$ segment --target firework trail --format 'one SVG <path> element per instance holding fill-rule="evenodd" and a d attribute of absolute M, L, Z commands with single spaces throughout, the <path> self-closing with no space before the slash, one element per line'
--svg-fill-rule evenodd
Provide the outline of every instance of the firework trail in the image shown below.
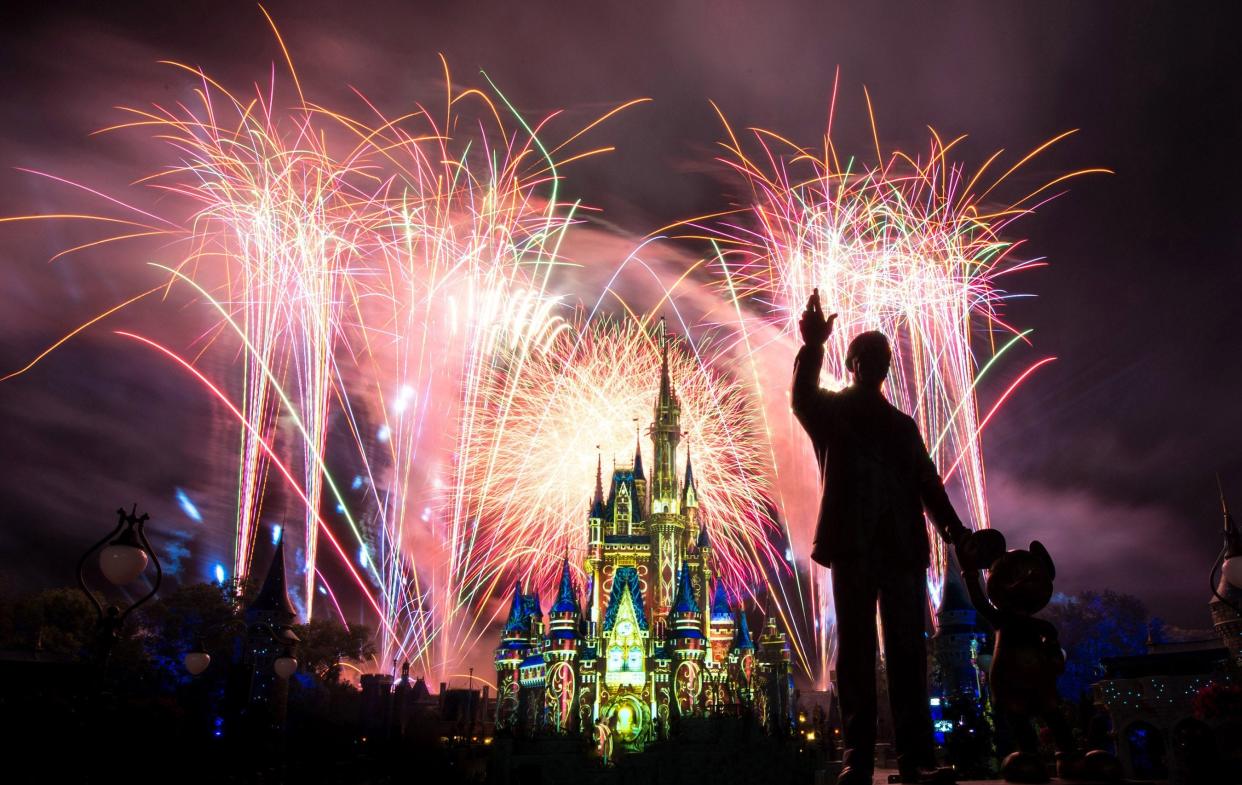
<path fill-rule="evenodd" d="M 366 396 L 380 425 L 371 446 L 359 441 L 360 452 L 373 455 L 367 470 L 378 513 L 376 550 L 383 560 L 383 599 L 407 632 L 401 640 L 383 642 L 383 657 L 399 651 L 442 673 L 463 654 L 444 629 L 457 618 L 462 553 L 469 553 L 476 525 L 461 505 L 464 490 L 454 476 L 454 463 L 470 460 L 475 444 L 445 424 L 468 419 L 498 352 L 512 359 L 543 351 L 569 325 L 556 313 L 562 299 L 546 291 L 551 269 L 560 263 L 557 248 L 572 220 L 573 207 L 556 201 L 556 165 L 530 127 L 510 130 L 488 96 L 471 89 L 454 96 L 446 68 L 450 115 L 439 121 L 428 111 L 416 112 L 420 134 L 388 121 L 366 132 L 367 143 L 386 150 L 395 175 L 384 199 L 372 202 L 378 209 L 372 241 L 382 275 L 358 283 L 370 293 L 356 302 L 362 372 L 373 380 Z M 463 99 L 471 99 L 486 122 L 475 124 L 461 120 Z M 413 551 L 425 554 L 416 566 L 405 556 Z"/>

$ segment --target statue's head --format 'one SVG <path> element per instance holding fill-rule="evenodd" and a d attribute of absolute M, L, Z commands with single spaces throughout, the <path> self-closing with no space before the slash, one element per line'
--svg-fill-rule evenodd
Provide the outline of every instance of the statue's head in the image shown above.
<path fill-rule="evenodd" d="M 877 331 L 869 331 L 857 335 L 849 344 L 845 359 L 846 368 L 854 375 L 855 383 L 860 386 L 878 388 L 882 385 L 888 374 L 892 357 L 891 347 L 885 335 Z"/>
<path fill-rule="evenodd" d="M 1044 546 L 1037 541 L 1032 541 L 1029 550 L 1010 550 L 1002 554 L 991 565 L 987 582 L 988 595 L 994 605 L 1003 611 L 1024 615 L 1033 615 L 1046 606 L 1052 597 L 1055 568 L 1052 558 Z"/>

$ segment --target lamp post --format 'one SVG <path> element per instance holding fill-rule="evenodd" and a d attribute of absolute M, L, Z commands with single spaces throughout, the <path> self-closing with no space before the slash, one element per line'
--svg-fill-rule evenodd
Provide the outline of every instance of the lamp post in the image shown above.
<path fill-rule="evenodd" d="M 282 647 L 282 654 L 273 661 L 273 671 L 280 679 L 288 679 L 296 670 L 299 664 L 293 652 L 299 640 L 291 628 L 268 625 L 255 625 L 252 630 L 266 632 L 275 644 Z M 201 675 L 210 666 L 211 657 L 200 638 L 196 648 L 183 655 L 183 665 L 188 673 L 194 677 Z"/>
<path fill-rule="evenodd" d="M 95 607 L 97 615 L 96 661 L 101 670 L 106 667 L 112 648 L 119 636 L 126 618 L 136 609 L 154 597 L 162 581 L 162 571 L 158 559 L 145 534 L 145 523 L 149 518 L 148 514 L 136 515 L 136 502 L 129 514 L 121 508 L 117 510 L 118 523 L 111 532 L 88 549 L 79 560 L 77 574 L 79 586 Z M 104 605 L 89 587 L 86 580 L 86 567 L 91 557 L 97 553 L 100 571 L 113 586 L 124 586 L 137 580 L 151 563 L 156 569 L 150 590 L 123 610 L 115 604 Z"/>

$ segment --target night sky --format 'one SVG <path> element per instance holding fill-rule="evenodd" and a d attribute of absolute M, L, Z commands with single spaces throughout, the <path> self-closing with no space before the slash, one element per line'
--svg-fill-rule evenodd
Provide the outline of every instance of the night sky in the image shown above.
<path fill-rule="evenodd" d="M 1059 590 L 1112 589 L 1136 594 L 1171 624 L 1207 628 L 1208 570 L 1219 546 L 1215 471 L 1242 509 L 1242 414 L 1237 399 L 1242 373 L 1236 341 L 1241 167 L 1235 143 L 1242 132 L 1242 56 L 1233 26 L 1212 6 L 1145 3 L 748 3 L 713 2 L 564 3 L 269 3 L 309 90 L 322 102 L 348 104 L 352 84 L 392 112 L 441 95 L 440 52 L 461 83 L 483 85 L 482 68 L 523 111 L 536 117 L 559 107 L 581 122 L 624 100 L 650 96 L 597 134 L 618 151 L 574 167 L 568 188 L 601 211 L 608 232 L 628 242 L 679 219 L 731 206 L 734 187 L 712 161 L 721 130 L 709 98 L 739 127 L 762 126 L 812 146 L 822 137 L 835 72 L 841 69 L 835 143 L 864 155 L 872 148 L 861 87 L 871 91 L 881 143 L 890 148 L 923 148 L 930 125 L 946 137 L 970 134 L 958 157 L 976 165 L 998 148 L 1023 153 L 1066 129 L 1082 129 L 1020 173 L 1014 191 L 1082 167 L 1106 167 L 1116 173 L 1073 180 L 1066 194 L 1013 227 L 1029 256 L 1047 257 L 1050 266 L 1023 275 L 1018 288 L 1039 296 L 1007 307 L 1010 324 L 1033 327 L 1036 350 L 1059 359 L 1030 379 L 988 428 L 984 444 L 994 522 L 1015 545 L 1039 537 L 1059 562 Z M 207 519 L 228 514 L 233 498 L 210 490 L 207 444 L 219 439 L 212 404 L 188 382 L 111 334 L 111 328 L 149 328 L 187 317 L 171 301 L 128 312 L 65 345 L 29 373 L 0 385 L 0 571 L 12 587 L 69 583 L 77 554 L 107 529 L 117 504 L 138 501 L 152 512 L 167 554 L 183 554 L 185 573 L 207 578 L 206 539 L 175 502 L 175 488 L 186 489 Z M 82 195 L 16 169 L 51 171 L 108 190 L 148 169 L 139 137 L 88 135 L 119 118 L 114 107 L 172 100 L 193 81 L 156 62 L 166 58 L 196 65 L 237 88 L 267 80 L 281 54 L 257 6 L 247 2 L 183 4 L 117 2 L 46 11 L 29 4 L 0 15 L 0 215 L 67 211 L 90 204 Z M 81 321 L 159 280 L 119 249 L 82 253 L 48 265 L 50 256 L 90 235 L 79 226 L 0 225 L 0 375 L 17 368 Z"/>

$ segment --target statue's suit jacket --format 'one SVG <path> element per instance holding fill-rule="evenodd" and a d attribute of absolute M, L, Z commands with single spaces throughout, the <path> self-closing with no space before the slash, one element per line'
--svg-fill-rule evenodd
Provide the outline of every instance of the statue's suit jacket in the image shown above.
<path fill-rule="evenodd" d="M 890 404 L 880 393 L 852 386 L 836 393 L 818 387 L 824 352 L 823 346 L 803 346 L 796 357 L 791 398 L 793 411 L 812 441 L 821 473 L 823 491 L 811 558 L 829 568 L 836 562 L 881 560 L 877 567 L 927 568 L 930 554 L 924 510 L 943 537 L 951 542 L 964 528 L 951 503 L 914 420 Z"/>

